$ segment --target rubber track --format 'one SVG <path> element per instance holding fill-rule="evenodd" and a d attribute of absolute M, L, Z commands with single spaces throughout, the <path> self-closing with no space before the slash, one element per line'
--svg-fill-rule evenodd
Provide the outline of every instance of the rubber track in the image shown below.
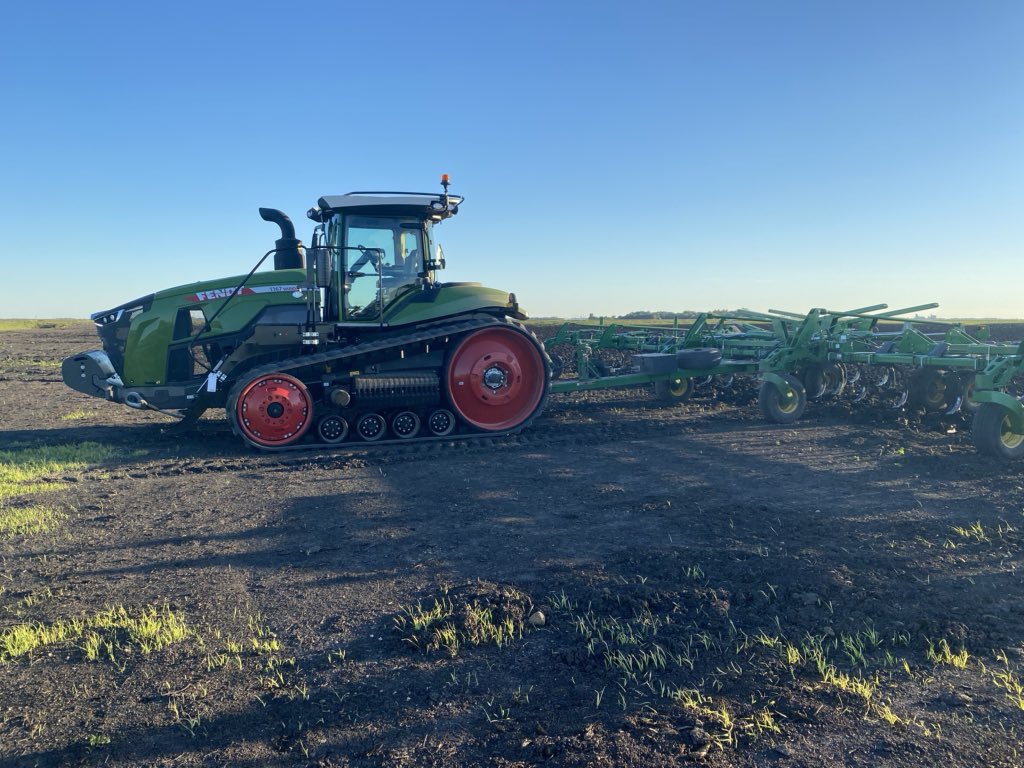
<path fill-rule="evenodd" d="M 287 359 L 257 367 L 233 387 L 229 395 L 226 410 L 233 433 L 261 452 L 274 453 L 331 449 L 361 444 L 355 441 L 336 445 L 314 442 L 301 442 L 297 444 L 279 447 L 260 446 L 247 440 L 235 422 L 235 407 L 238 395 L 248 383 L 261 376 L 276 373 L 289 373 L 302 380 L 301 370 L 308 368 L 316 368 L 325 364 L 349 361 L 389 350 L 465 334 L 488 327 L 510 327 L 524 334 L 536 343 L 543 356 L 547 359 L 543 346 L 532 332 L 519 323 L 506 317 L 500 318 L 488 315 L 475 315 L 459 321 L 424 327 L 410 333 L 382 338 L 324 352 Z M 548 396 L 546 389 L 545 394 L 529 419 L 511 430 L 474 433 L 465 435 L 429 436 L 406 439 L 381 440 L 361 443 L 367 446 L 406 445 L 433 442 L 447 442 L 474 439 L 489 439 L 515 434 L 528 427 L 543 410 Z"/>
<path fill-rule="evenodd" d="M 464 452 L 486 445 L 489 451 L 497 452 L 520 449 L 575 448 L 620 443 L 625 440 L 666 438 L 700 430 L 705 416 L 683 411 L 679 418 L 635 422 L 599 421 L 567 423 L 544 418 L 525 434 L 481 433 L 425 439 L 377 441 L 354 441 L 337 444 L 315 443 L 302 447 L 304 451 L 273 449 L 264 453 L 265 458 L 254 465 L 252 455 L 222 456 L 184 460 L 159 461 L 141 467 L 137 476 L 176 476 L 225 472 L 248 471 L 263 472 L 290 471 L 295 468 L 309 466 L 312 460 L 319 469 L 339 469 L 372 465 L 387 465 L 421 460 L 437 453 Z M 315 458 L 309 455 L 312 449 L 318 451 Z"/>

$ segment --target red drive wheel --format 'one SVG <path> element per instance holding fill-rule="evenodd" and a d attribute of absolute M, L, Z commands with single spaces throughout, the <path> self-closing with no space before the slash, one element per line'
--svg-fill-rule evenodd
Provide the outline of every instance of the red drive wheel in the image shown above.
<path fill-rule="evenodd" d="M 482 430 L 497 431 L 512 429 L 522 424 L 534 414 L 544 397 L 547 381 L 547 371 L 541 351 L 528 336 L 509 328 L 486 328 L 471 334 L 458 343 L 449 360 L 447 374 L 448 391 L 454 408 L 465 421 Z"/>
<path fill-rule="evenodd" d="M 258 377 L 246 385 L 236 401 L 235 414 L 238 426 L 245 439 L 258 446 L 273 447 L 287 446 L 299 440 L 312 424 L 313 402 L 307 388 L 300 380 L 287 374 L 274 373 Z"/>

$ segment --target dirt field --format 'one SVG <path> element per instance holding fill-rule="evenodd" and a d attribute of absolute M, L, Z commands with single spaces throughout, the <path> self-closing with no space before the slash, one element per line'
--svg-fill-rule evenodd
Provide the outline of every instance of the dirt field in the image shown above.
<path fill-rule="evenodd" d="M 815 407 L 793 428 L 767 425 L 749 397 L 662 406 L 645 390 L 554 397 L 534 427 L 517 438 L 268 457 L 245 450 L 228 435 L 223 418 L 203 422 L 197 434 L 170 438 L 161 431 L 167 420 L 76 394 L 60 384 L 59 359 L 98 344 L 90 325 L 0 332 L 0 520 L 30 520 L 0 528 L 0 765 L 631 766 L 1019 766 L 1024 718 L 1022 576 L 1024 466 L 998 466 L 975 454 L 964 422 L 910 422 L 897 412 L 850 413 L 838 406 Z"/>

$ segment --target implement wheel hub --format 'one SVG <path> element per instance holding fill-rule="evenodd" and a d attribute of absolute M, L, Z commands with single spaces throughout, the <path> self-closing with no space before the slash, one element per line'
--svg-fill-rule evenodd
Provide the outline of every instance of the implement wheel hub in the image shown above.
<path fill-rule="evenodd" d="M 540 404 L 545 390 L 547 373 L 541 351 L 527 335 L 510 328 L 487 328 L 470 334 L 457 345 L 449 359 L 447 376 L 448 390 L 454 408 L 465 421 L 482 430 L 499 431 L 513 429 L 527 421 Z"/>
<path fill-rule="evenodd" d="M 273 447 L 288 445 L 300 439 L 310 427 L 313 405 L 311 397 L 303 382 L 291 376 L 279 373 L 261 376 L 249 383 L 240 394 L 236 406 L 236 415 L 239 428 L 248 440 L 258 445 Z"/>
<path fill-rule="evenodd" d="M 1012 450 L 1017 449 L 1024 443 L 1024 434 L 1015 433 L 1009 416 L 1004 416 L 1000 424 L 999 437 L 1000 442 L 1007 448 Z"/>

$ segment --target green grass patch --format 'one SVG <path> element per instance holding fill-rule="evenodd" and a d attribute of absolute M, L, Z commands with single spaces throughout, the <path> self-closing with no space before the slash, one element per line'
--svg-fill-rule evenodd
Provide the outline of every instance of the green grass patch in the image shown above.
<path fill-rule="evenodd" d="M 702 577 L 691 593 L 697 610 L 679 611 L 679 602 L 640 575 L 608 588 L 582 608 L 580 602 L 562 592 L 549 597 L 553 625 L 572 626 L 583 653 L 598 663 L 578 670 L 574 683 L 593 686 L 595 709 L 619 710 L 634 722 L 671 723 L 679 709 L 699 717 L 708 742 L 693 752 L 698 757 L 710 748 L 726 751 L 762 740 L 773 741 L 781 734 L 788 711 L 803 716 L 806 706 L 790 696 L 809 697 L 836 715 L 850 715 L 891 728 L 915 727 L 924 732 L 928 726 L 894 707 L 892 697 L 915 675 L 907 655 L 912 635 L 900 631 L 889 637 L 868 621 L 850 632 L 824 625 L 819 633 L 788 627 L 777 614 L 771 626 L 739 627 L 718 601 L 717 590 L 710 589 L 702 568 L 692 566 Z M 943 641 L 931 645 L 928 658 L 957 666 L 964 657 Z M 1009 673 L 992 677 L 1013 703 L 1017 680 Z M 769 604 L 780 601 L 774 586 L 758 594 Z M 420 614 L 433 618 L 430 608 Z"/>
<path fill-rule="evenodd" d="M 970 654 L 966 649 L 962 647 L 958 650 L 954 650 L 946 639 L 942 638 L 936 643 L 928 642 L 928 647 L 926 651 L 926 657 L 936 665 L 947 665 L 962 669 L 966 668 L 970 658 Z"/>
<path fill-rule="evenodd" d="M 63 489 L 66 484 L 49 478 L 79 471 L 89 465 L 101 462 L 120 455 L 116 449 L 93 442 L 77 443 L 12 449 L 0 451 L 0 502 L 13 497 Z"/>
<path fill-rule="evenodd" d="M 86 419 L 92 417 L 95 412 L 82 410 L 76 410 L 60 416 L 61 420 L 68 421 L 74 421 Z"/>
<path fill-rule="evenodd" d="M 50 506 L 33 505 L 25 507 L 0 507 L 0 537 L 7 538 L 23 535 L 29 535 L 49 532 L 57 527 L 67 517 L 64 513 Z"/>
<path fill-rule="evenodd" d="M 68 643 L 79 643 L 87 661 L 98 661 L 105 658 L 115 663 L 125 655 L 136 651 L 147 654 L 184 640 L 194 634 L 182 617 L 174 612 L 166 604 L 161 608 L 150 606 L 132 612 L 123 606 L 115 606 L 92 615 L 49 623 L 24 623 L 5 628 L 0 635 L 0 664 L 4 664 L 51 646 Z"/>
<path fill-rule="evenodd" d="M 11 373 L 24 373 L 38 369 L 56 369 L 63 365 L 61 361 L 56 360 L 33 358 L 11 358 L 0 360 L 0 371 Z"/>
<path fill-rule="evenodd" d="M 530 601 L 528 597 L 514 589 L 508 588 L 494 596 L 458 597 L 445 593 L 426 606 L 421 602 L 402 608 L 393 619 L 395 629 L 403 635 L 402 640 L 425 653 L 442 650 L 455 657 L 463 646 L 493 645 L 501 648 L 523 637 Z"/>

